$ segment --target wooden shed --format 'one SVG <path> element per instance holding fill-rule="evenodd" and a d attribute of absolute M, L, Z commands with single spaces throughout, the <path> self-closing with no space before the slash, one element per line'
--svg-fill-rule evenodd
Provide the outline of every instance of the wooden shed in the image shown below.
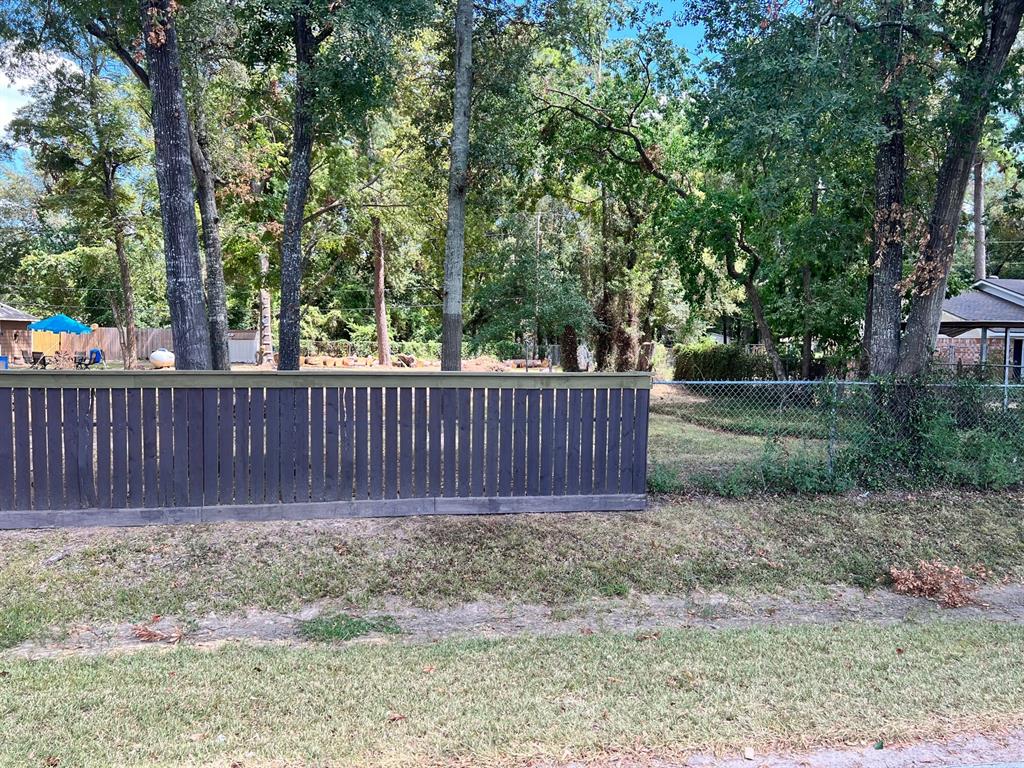
<path fill-rule="evenodd" d="M 11 363 L 31 362 L 32 338 L 32 333 L 27 326 L 38 319 L 32 315 L 0 302 L 0 356 L 7 356 Z M 26 354 L 29 359 L 23 359 Z"/>

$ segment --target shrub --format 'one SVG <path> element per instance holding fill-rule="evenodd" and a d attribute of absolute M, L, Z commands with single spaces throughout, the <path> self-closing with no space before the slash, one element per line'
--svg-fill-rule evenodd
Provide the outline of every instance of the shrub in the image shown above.
<path fill-rule="evenodd" d="M 674 378 L 680 380 L 722 381 L 729 380 L 769 380 L 774 378 L 771 363 L 765 355 L 752 353 L 735 344 L 717 344 L 707 341 L 695 344 L 679 345 L 674 350 L 675 359 Z"/>

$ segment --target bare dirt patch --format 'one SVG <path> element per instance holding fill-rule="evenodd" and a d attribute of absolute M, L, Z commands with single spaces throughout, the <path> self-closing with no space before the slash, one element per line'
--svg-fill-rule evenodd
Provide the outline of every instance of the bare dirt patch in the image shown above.
<path fill-rule="evenodd" d="M 1015 730 L 1004 733 L 985 735 L 965 735 L 942 741 L 925 741 L 892 746 L 869 743 L 801 752 L 774 753 L 720 756 L 703 754 L 677 760 L 667 760 L 654 757 L 625 757 L 576 763 L 560 764 L 558 768 L 682 768 L 939 768 L 943 766 L 975 766 L 979 768 L 1021 768 L 1024 764 L 1024 731 Z M 554 763 L 539 763 L 536 768 L 556 768 Z"/>
<path fill-rule="evenodd" d="M 660 630 L 685 628 L 726 629 L 812 625 L 836 625 L 848 622 L 888 624 L 950 620 L 979 620 L 1024 625 L 1024 584 L 979 587 L 971 604 L 945 609 L 932 600 L 879 589 L 869 592 L 838 586 L 823 591 L 741 597 L 719 593 L 696 592 L 688 596 L 639 595 L 628 598 L 601 598 L 561 606 L 486 600 L 429 608 L 420 607 L 398 599 L 390 599 L 378 610 L 359 612 L 366 617 L 392 616 L 402 632 L 396 636 L 369 636 L 355 642 L 430 642 L 443 639 L 492 638 L 607 633 L 655 633 Z M 50 642 L 26 642 L 9 649 L 4 655 L 25 659 L 129 652 L 162 645 L 217 645 L 234 641 L 266 643 L 301 644 L 299 622 L 349 608 L 335 600 L 322 600 L 290 612 L 253 609 L 233 615 L 212 615 L 196 618 L 157 615 L 142 623 L 113 622 L 74 625 L 61 640 Z"/>

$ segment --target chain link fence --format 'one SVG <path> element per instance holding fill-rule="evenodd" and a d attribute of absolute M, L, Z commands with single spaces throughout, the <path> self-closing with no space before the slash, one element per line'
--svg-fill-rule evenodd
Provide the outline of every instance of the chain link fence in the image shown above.
<path fill-rule="evenodd" d="M 649 482 L 652 492 L 708 491 L 730 496 L 761 492 L 840 492 L 859 488 L 869 490 L 948 487 L 1005 488 L 1024 483 L 1024 384 L 993 385 L 967 379 L 925 384 L 836 381 L 659 381 L 652 391 Z"/>

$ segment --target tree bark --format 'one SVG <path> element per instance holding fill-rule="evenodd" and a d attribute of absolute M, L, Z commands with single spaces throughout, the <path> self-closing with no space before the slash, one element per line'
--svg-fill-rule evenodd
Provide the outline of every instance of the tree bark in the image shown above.
<path fill-rule="evenodd" d="M 189 153 L 189 127 L 183 91 L 178 41 L 169 0 L 141 0 L 140 13 L 151 88 L 156 161 L 155 166 L 160 202 L 167 276 L 167 295 L 171 319 L 176 368 L 186 370 L 210 369 L 211 365 L 209 330 L 206 317 L 192 188 L 192 171 Z"/>
<path fill-rule="evenodd" d="M 258 361 L 261 366 L 273 366 L 272 310 L 271 295 L 268 283 L 269 277 L 269 257 L 265 251 L 260 254 L 259 322 L 259 348 Z"/>
<path fill-rule="evenodd" d="M 300 292 L 302 272 L 302 252 L 301 241 L 305 207 L 309 191 L 313 137 L 311 115 L 309 111 L 310 85 L 309 80 L 313 64 L 315 41 L 308 18 L 302 13 L 294 13 L 294 41 L 296 52 L 296 82 L 293 119 L 293 135 L 281 251 L 281 288 L 279 334 L 279 370 L 298 370 L 300 351 Z"/>
<path fill-rule="evenodd" d="M 561 367 L 563 372 L 580 372 L 578 356 L 578 336 L 575 329 L 572 325 L 567 324 L 564 328 L 560 341 Z"/>
<path fill-rule="evenodd" d="M 775 345 L 773 334 L 767 321 L 758 288 L 751 276 L 744 282 L 743 286 L 751 309 L 761 342 L 770 361 L 776 380 L 783 381 L 787 378 L 784 366 Z"/>
<path fill-rule="evenodd" d="M 888 376 L 895 372 L 899 357 L 902 310 L 901 284 L 904 256 L 904 217 L 906 157 L 903 104 L 892 82 L 896 75 L 901 57 L 902 29 L 894 24 L 884 29 L 880 36 L 885 55 L 881 74 L 888 90 L 882 124 L 886 137 L 877 149 L 875 159 L 875 208 L 873 224 L 871 302 L 866 309 L 870 314 L 868 346 L 869 370 L 873 376 Z M 888 3 L 886 21 L 897 22 L 902 18 L 902 0 Z"/>
<path fill-rule="evenodd" d="M 122 331 L 122 355 L 124 368 L 128 371 L 137 367 L 136 327 L 136 312 L 134 298 L 134 289 L 131 275 L 130 264 L 127 253 L 124 221 L 117 202 L 115 178 L 116 168 L 108 162 L 105 166 L 104 191 L 111 222 L 115 253 L 117 259 L 121 289 L 121 298 L 118 315 Z"/>
<path fill-rule="evenodd" d="M 189 131 L 190 149 L 190 158 L 195 175 L 196 195 L 200 216 L 203 248 L 206 264 L 206 292 L 213 368 L 217 370 L 230 370 L 229 335 L 225 284 L 223 266 L 223 252 L 220 235 L 218 210 L 215 196 L 214 177 L 207 147 L 207 140 L 201 95 L 196 95 L 194 108 L 196 116 L 194 129 Z"/>
<path fill-rule="evenodd" d="M 937 181 L 936 193 L 927 228 L 927 238 L 911 276 L 911 305 L 897 370 L 901 375 L 919 375 L 925 372 L 936 342 L 962 205 L 984 123 L 993 101 L 1007 58 L 1019 31 L 1024 10 L 1024 0 L 995 0 L 988 16 L 984 39 L 956 86 L 959 92 L 952 110 L 953 119 Z"/>
<path fill-rule="evenodd" d="M 447 221 L 445 244 L 441 368 L 446 371 L 461 371 L 462 315 L 463 279 L 465 240 L 465 212 L 468 177 L 469 139 L 472 74 L 473 0 L 458 0 L 455 17 L 455 51 L 453 117 L 450 152 Z"/>
<path fill-rule="evenodd" d="M 391 366 L 391 359 L 387 311 L 385 299 L 385 248 L 384 237 L 380 217 L 375 215 L 371 219 L 374 260 L 374 306 L 377 342 L 378 363 L 383 366 Z"/>
<path fill-rule="evenodd" d="M 974 166 L 973 208 L 974 230 L 974 279 L 977 281 L 986 279 L 987 275 L 986 230 L 984 219 L 984 199 L 983 158 L 980 149 L 976 154 Z"/>

